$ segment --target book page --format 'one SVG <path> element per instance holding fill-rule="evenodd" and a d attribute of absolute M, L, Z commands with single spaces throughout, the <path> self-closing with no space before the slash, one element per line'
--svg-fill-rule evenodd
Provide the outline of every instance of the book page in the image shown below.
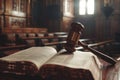
<path fill-rule="evenodd" d="M 106 68 L 104 72 L 106 73 L 106 76 L 103 75 L 104 78 L 105 76 L 105 80 L 120 80 L 120 60 L 118 60 L 118 62 L 114 65 L 116 66 L 108 67 L 107 70 Z"/>
<path fill-rule="evenodd" d="M 0 60 L 9 61 L 7 62 L 21 61 L 28 61 L 34 63 L 37 67 L 38 69 L 46 62 L 50 59 L 55 55 L 57 54 L 57 52 L 54 48 L 50 47 L 33 47 L 23 50 L 20 51 L 8 56 L 1 58 L 0 59 Z"/>
<path fill-rule="evenodd" d="M 88 70 L 92 73 L 94 78 L 96 79 L 94 80 L 100 80 L 101 76 L 101 69 L 102 65 L 98 59 L 93 53 L 89 52 L 76 51 L 72 54 L 61 54 L 57 55 L 48 61 L 46 64 L 57 65 L 64 66 L 74 69 L 74 68 L 79 69 L 84 69 Z"/>

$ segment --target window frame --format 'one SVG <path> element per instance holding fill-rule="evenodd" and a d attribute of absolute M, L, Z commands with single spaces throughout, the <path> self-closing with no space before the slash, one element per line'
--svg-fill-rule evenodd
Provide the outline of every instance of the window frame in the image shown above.
<path fill-rule="evenodd" d="M 67 17 L 74 17 L 74 0 L 64 0 L 63 5 L 64 9 L 63 7 L 63 15 Z"/>
<path fill-rule="evenodd" d="M 93 13 L 91 14 L 89 14 L 89 11 L 87 10 L 89 10 L 87 6 L 87 3 L 88 1 L 91 2 L 90 0 L 79 0 L 79 6 L 78 5 L 79 11 L 78 9 L 78 14 L 82 16 L 87 15 L 94 15 L 95 13 L 95 0 L 93 0 L 93 5 L 94 3 L 93 8 Z M 85 4 L 84 9 L 84 14 L 80 13 L 81 11 L 80 7 L 82 7 L 84 6 L 81 6 L 80 2 L 81 3 L 80 1 L 85 1 L 83 4 Z"/>

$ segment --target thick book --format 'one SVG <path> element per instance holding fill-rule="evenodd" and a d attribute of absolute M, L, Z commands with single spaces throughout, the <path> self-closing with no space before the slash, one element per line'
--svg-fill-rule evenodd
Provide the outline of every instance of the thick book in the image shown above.
<path fill-rule="evenodd" d="M 45 46 L 47 47 L 33 47 L 23 50 L 20 51 L 5 57 L 0 58 L 0 72 L 5 73 L 9 73 L 19 75 L 28 75 L 33 76 L 37 75 L 41 76 L 44 80 L 101 80 L 102 78 L 102 74 L 101 76 L 102 70 L 101 72 L 102 65 L 98 58 L 93 54 L 91 52 L 87 52 L 77 51 L 73 52 L 73 54 L 66 54 L 66 52 L 64 49 L 58 52 L 54 48 Z"/>

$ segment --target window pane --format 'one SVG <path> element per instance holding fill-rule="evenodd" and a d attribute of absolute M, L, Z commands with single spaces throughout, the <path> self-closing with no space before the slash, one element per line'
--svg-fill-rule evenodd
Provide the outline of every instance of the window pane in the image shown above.
<path fill-rule="evenodd" d="M 73 0 L 64 0 L 64 16 L 74 17 L 73 16 L 73 8 L 74 10 L 73 5 Z"/>
<path fill-rule="evenodd" d="M 65 0 L 65 13 L 69 12 L 68 11 L 68 2 L 69 1 Z"/>
<path fill-rule="evenodd" d="M 87 5 L 87 14 L 94 14 L 94 0 L 88 0 Z"/>
<path fill-rule="evenodd" d="M 80 0 L 79 5 L 79 14 L 81 15 L 85 15 L 86 11 L 86 0 Z"/>
<path fill-rule="evenodd" d="M 85 15 L 86 13 L 90 15 L 93 14 L 94 14 L 94 8 L 95 2 L 94 4 L 95 0 L 79 0 L 79 14 L 81 15 Z"/>

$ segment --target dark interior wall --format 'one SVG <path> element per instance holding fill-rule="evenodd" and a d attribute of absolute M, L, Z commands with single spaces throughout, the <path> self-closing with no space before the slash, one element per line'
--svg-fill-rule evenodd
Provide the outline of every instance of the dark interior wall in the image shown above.
<path fill-rule="evenodd" d="M 32 25 L 38 27 L 44 27 L 46 25 L 44 24 L 45 18 L 45 11 L 44 7 L 43 0 L 34 0 L 32 3 L 32 8 L 31 12 L 32 16 Z"/>
<path fill-rule="evenodd" d="M 97 39 L 103 40 L 110 39 L 114 39 L 115 38 L 115 34 L 118 32 L 120 32 L 120 26 L 119 28 L 120 22 L 120 14 L 119 16 L 120 12 L 120 7 L 119 3 L 120 5 L 120 0 L 110 0 L 113 2 L 109 3 L 110 5 L 106 7 L 104 4 L 103 6 L 104 2 L 103 4 L 104 1 L 103 0 L 98 2 L 99 4 L 99 6 L 97 6 L 98 11 L 99 10 L 96 15 L 96 31 L 97 37 L 96 35 Z M 110 9 L 111 7 L 113 10 L 111 14 Z M 109 16 L 109 17 L 106 16 L 110 15 Z M 110 8 L 108 8 L 109 6 Z"/>
<path fill-rule="evenodd" d="M 60 11 L 60 5 L 56 4 L 49 4 L 51 5 L 47 5 L 46 10 L 46 19 L 47 23 L 46 24 L 48 25 L 46 25 L 48 28 L 50 32 L 56 31 L 60 31 L 60 27 L 61 17 L 62 17 Z"/>
<path fill-rule="evenodd" d="M 58 2 L 54 3 L 54 1 L 48 0 L 36 0 L 33 2 L 32 15 L 32 21 L 33 19 L 32 23 L 33 21 L 32 25 L 38 27 L 43 27 L 47 28 L 49 32 L 58 31 L 59 31 L 60 27 L 60 15 L 61 17 L 60 10 L 60 2 L 58 5 Z"/>

